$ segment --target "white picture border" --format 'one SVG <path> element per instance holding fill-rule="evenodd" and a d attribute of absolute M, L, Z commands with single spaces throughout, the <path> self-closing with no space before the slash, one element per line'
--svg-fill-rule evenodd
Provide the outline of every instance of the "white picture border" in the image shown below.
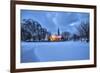
<path fill-rule="evenodd" d="M 80 8 L 76 8 L 64 7 L 59 7 L 45 6 L 41 6 L 37 5 L 39 6 L 35 5 L 22 5 L 18 4 L 17 6 L 16 4 L 16 15 L 15 13 L 16 19 L 15 17 L 16 21 L 16 25 L 15 23 L 16 27 L 16 39 L 15 37 L 16 41 L 16 45 L 15 43 L 16 47 L 15 45 L 16 51 L 15 49 L 16 53 L 16 69 L 30 68 L 34 68 L 47 67 L 53 67 L 57 66 L 55 67 L 60 66 L 68 66 L 83 65 L 94 64 L 94 13 L 93 9 Z M 86 12 L 90 13 L 90 37 L 91 35 L 90 40 L 90 59 L 89 60 L 85 60 L 73 61 L 64 61 L 50 62 L 39 62 L 35 63 L 37 62 L 29 63 L 19 63 L 21 62 L 20 59 L 21 61 L 20 56 L 20 48 L 21 50 L 20 45 L 20 37 L 21 39 L 20 34 L 20 30 L 21 32 L 20 27 L 21 27 L 20 22 L 21 24 L 20 19 L 20 15 L 21 17 L 20 13 L 21 9 L 30 10 L 38 10 L 53 11 L 57 11 L 72 12 Z"/>

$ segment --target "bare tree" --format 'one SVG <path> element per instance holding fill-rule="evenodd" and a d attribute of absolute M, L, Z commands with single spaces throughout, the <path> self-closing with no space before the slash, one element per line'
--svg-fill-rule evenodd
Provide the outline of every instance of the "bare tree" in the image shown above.
<path fill-rule="evenodd" d="M 89 39 L 89 22 L 84 23 L 83 21 L 77 28 L 78 32 L 80 36 L 80 38 L 84 38 L 88 43 Z"/>
<path fill-rule="evenodd" d="M 62 32 L 61 36 L 62 34 L 62 40 L 69 40 L 70 33 L 66 31 L 67 32 Z"/>

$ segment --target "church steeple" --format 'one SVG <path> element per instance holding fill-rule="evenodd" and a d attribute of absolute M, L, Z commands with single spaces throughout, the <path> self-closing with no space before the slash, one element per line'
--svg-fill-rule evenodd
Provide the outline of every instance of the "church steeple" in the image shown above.
<path fill-rule="evenodd" d="M 60 35 L 60 31 L 58 27 L 58 35 Z"/>

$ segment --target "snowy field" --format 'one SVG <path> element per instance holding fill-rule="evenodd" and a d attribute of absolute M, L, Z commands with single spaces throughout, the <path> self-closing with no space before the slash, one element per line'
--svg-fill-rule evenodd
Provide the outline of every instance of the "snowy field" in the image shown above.
<path fill-rule="evenodd" d="M 21 63 L 30 62 L 41 62 L 56 61 L 61 61 L 76 60 L 84 60 L 89 59 L 89 43 L 77 41 L 67 41 L 63 42 L 21 42 Z"/>

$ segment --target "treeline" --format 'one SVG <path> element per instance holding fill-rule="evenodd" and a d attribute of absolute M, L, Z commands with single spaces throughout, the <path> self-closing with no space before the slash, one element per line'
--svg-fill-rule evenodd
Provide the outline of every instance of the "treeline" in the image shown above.
<path fill-rule="evenodd" d="M 50 32 L 45 28 L 42 27 L 40 23 L 31 19 L 24 19 L 23 21 L 22 19 L 21 26 L 21 41 L 50 41 L 50 37 L 54 34 L 50 34 L 52 33 Z M 71 40 L 75 41 L 79 40 L 89 42 L 90 37 L 89 39 L 90 35 L 89 37 L 89 29 L 90 31 L 89 27 L 89 23 L 87 21 L 86 23 L 82 22 L 81 24 L 76 27 L 75 27 L 77 31 L 76 33 L 72 34 L 71 33 L 67 31 L 63 32 L 60 32 L 60 31 L 59 27 L 58 30 L 56 34 L 56 36 L 62 36 L 56 40 L 58 41 L 67 41 Z"/>
<path fill-rule="evenodd" d="M 67 41 L 69 40 L 78 41 L 78 40 L 83 41 L 89 42 L 90 40 L 90 33 L 89 22 L 82 22 L 77 26 L 75 26 L 75 27 L 77 31 L 76 33 L 72 34 L 71 33 L 66 31 L 61 33 L 62 39 L 62 40 Z"/>
<path fill-rule="evenodd" d="M 90 33 L 89 22 L 81 22 L 80 25 L 79 25 L 75 27 L 77 31 L 78 32 L 74 33 L 71 37 L 68 38 L 71 40 L 77 41 L 77 40 L 89 42 L 90 40 Z M 69 35 L 70 37 L 70 34 Z"/>

